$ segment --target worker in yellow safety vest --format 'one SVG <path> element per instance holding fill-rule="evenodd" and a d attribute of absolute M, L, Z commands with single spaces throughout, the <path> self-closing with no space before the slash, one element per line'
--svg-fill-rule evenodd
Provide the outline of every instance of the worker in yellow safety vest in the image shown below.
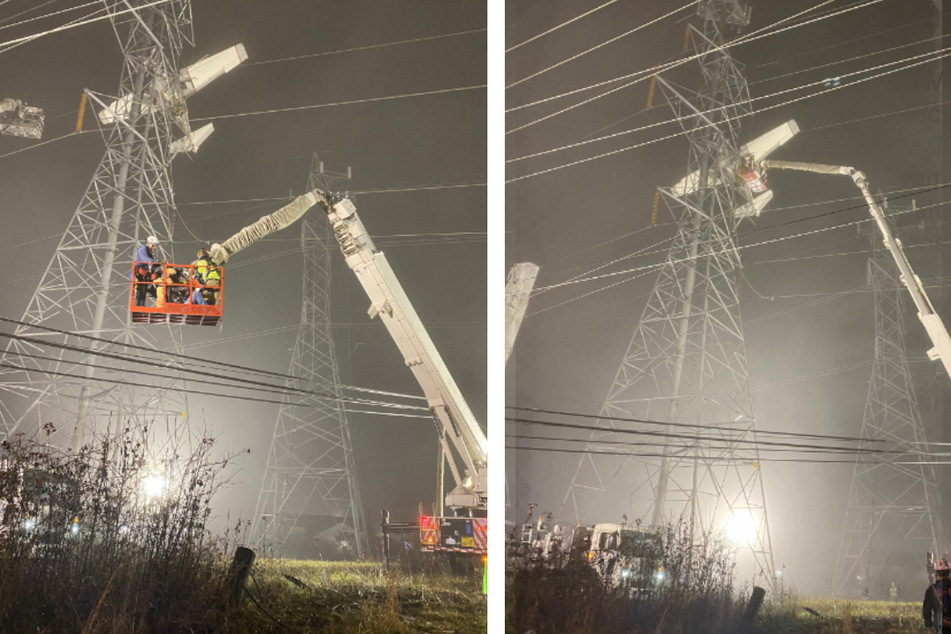
<path fill-rule="evenodd" d="M 202 286 L 212 288 L 197 289 L 203 297 L 204 302 L 197 301 L 196 303 L 205 303 L 213 305 L 217 303 L 217 291 L 213 290 L 220 287 L 221 281 L 221 272 L 217 261 L 212 258 L 207 250 L 203 248 L 198 250 L 196 261 L 192 262 L 193 272 L 195 281 Z"/>

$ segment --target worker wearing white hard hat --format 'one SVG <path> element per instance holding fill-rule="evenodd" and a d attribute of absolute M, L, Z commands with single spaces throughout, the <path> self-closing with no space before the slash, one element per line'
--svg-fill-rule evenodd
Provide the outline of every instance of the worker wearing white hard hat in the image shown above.
<path fill-rule="evenodd" d="M 162 276 L 162 265 L 158 260 L 159 241 L 156 237 L 149 235 L 145 243 L 139 246 L 134 259 L 133 271 L 135 280 L 135 306 L 145 306 L 147 296 L 158 297 L 155 285 L 142 282 L 153 282 Z"/>
<path fill-rule="evenodd" d="M 942 632 L 951 633 L 951 578 L 951 567 L 947 559 L 941 558 L 936 561 L 934 566 L 936 578 L 935 582 L 926 590 L 923 601 L 922 612 L 925 627 L 933 634 Z"/>

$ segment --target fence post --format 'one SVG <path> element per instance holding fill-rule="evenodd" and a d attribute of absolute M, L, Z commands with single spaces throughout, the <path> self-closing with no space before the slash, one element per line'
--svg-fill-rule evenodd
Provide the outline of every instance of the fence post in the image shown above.
<path fill-rule="evenodd" d="M 387 574 L 389 567 L 389 541 L 388 537 L 389 531 L 389 511 L 385 509 L 382 509 L 381 514 L 381 523 L 382 543 L 381 547 L 382 557 L 382 573 Z"/>
<path fill-rule="evenodd" d="M 740 631 L 745 632 L 749 630 L 763 602 L 765 595 L 765 589 L 758 586 L 754 586 L 753 593 L 741 619 Z"/>
<path fill-rule="evenodd" d="M 243 547 L 238 547 L 235 553 L 228 575 L 227 588 L 228 586 L 228 598 L 230 606 L 236 606 L 239 601 L 255 558 L 255 553 L 250 549 Z"/>

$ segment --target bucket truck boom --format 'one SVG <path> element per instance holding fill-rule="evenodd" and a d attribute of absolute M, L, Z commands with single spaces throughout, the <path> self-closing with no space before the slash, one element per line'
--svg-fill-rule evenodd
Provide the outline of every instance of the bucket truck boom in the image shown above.
<path fill-rule="evenodd" d="M 487 476 L 487 443 L 485 435 L 468 406 L 386 258 L 375 246 L 350 199 L 325 198 L 318 202 L 324 207 L 347 264 L 354 272 L 370 300 L 369 316 L 380 318 L 422 389 L 435 422 L 439 436 L 440 464 L 448 465 L 455 487 L 443 497 L 443 482 L 440 476 L 437 486 L 439 493 L 439 518 L 422 517 L 420 526 L 422 549 L 484 553 L 486 544 Z"/>
<path fill-rule="evenodd" d="M 935 310 L 919 278 L 914 272 L 903 250 L 901 241 L 895 237 L 886 219 L 882 208 L 871 195 L 865 174 L 853 167 L 800 162 L 768 160 L 762 162 L 762 169 L 786 169 L 824 174 L 849 176 L 860 190 L 868 206 L 869 211 L 882 234 L 884 245 L 895 261 L 900 273 L 901 282 L 905 285 L 910 294 L 918 312 L 918 316 L 925 328 L 934 346 L 927 353 L 931 360 L 940 360 L 944 366 L 947 373 L 951 378 L 951 338 L 942 320 Z"/>

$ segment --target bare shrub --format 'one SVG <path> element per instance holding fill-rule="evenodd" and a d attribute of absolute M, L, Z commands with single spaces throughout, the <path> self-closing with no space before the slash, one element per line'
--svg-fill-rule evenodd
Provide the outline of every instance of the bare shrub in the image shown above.
<path fill-rule="evenodd" d="M 169 632 L 200 631 L 208 626 L 205 617 L 218 609 L 223 573 L 221 544 L 212 539 L 206 525 L 210 515 L 210 500 L 221 483 L 225 461 L 211 458 L 212 441 L 207 439 L 189 456 L 150 453 L 147 430 L 126 430 L 122 433 L 97 439 L 77 452 L 68 452 L 23 436 L 2 444 L 0 475 L 0 629 L 7 631 L 103 632 L 148 630 Z"/>

